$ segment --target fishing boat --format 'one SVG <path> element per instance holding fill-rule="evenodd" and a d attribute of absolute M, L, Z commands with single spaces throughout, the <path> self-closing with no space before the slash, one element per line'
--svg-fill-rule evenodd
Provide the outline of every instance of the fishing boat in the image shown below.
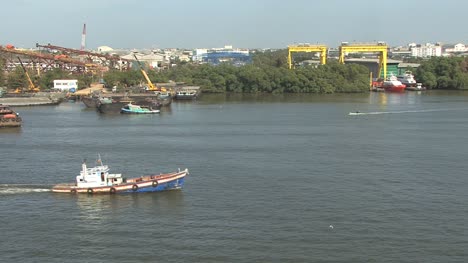
<path fill-rule="evenodd" d="M 396 76 L 392 75 L 387 79 L 388 80 L 383 81 L 381 88 L 382 88 L 387 92 L 402 92 L 405 90 L 406 86 L 407 85 L 401 84 L 403 83 L 399 81 Z"/>
<path fill-rule="evenodd" d="M 151 114 L 160 113 L 160 110 L 158 109 L 152 109 L 151 107 L 147 106 L 134 105 L 131 103 L 128 104 L 121 108 L 121 113 L 128 114 Z"/>
<path fill-rule="evenodd" d="M 194 89 L 181 89 L 183 90 L 179 90 L 175 93 L 175 97 L 173 97 L 177 100 L 191 100 L 196 99 L 198 95 L 198 91 Z"/>
<path fill-rule="evenodd" d="M 0 104 L 0 128 L 5 127 L 20 127 L 22 123 L 22 119 L 19 115 L 19 114 L 14 111 L 7 105 Z"/>
<path fill-rule="evenodd" d="M 124 177 L 120 173 L 114 174 L 109 173 L 109 165 L 104 165 L 99 157 L 95 167 L 88 168 L 84 160 L 79 176 L 78 174 L 74 183 L 58 184 L 52 187 L 52 192 L 61 193 L 70 193 L 105 194 L 128 193 L 155 192 L 168 190 L 181 189 L 184 184 L 185 176 L 189 174 L 188 169 L 181 170 L 179 169 L 175 172 L 142 176 L 128 179 Z"/>
<path fill-rule="evenodd" d="M 129 104 L 139 105 L 143 107 L 150 107 L 154 110 L 159 110 L 162 106 L 161 102 L 157 99 L 152 98 L 148 97 L 138 97 L 131 98 L 127 97 L 123 97 L 110 101 L 99 101 L 97 109 L 100 113 L 109 113 L 113 114 L 117 113 L 121 113 L 122 108 Z"/>
<path fill-rule="evenodd" d="M 422 86 L 422 83 L 417 83 L 416 86 L 414 86 L 406 87 L 406 90 L 411 91 L 419 91 L 426 90 L 426 88 Z"/>

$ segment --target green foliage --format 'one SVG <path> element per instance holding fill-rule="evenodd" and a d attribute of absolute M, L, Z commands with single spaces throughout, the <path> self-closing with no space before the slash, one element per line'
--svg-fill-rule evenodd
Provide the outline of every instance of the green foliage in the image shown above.
<path fill-rule="evenodd" d="M 26 87 L 27 87 L 27 83 L 26 76 L 22 68 L 20 67 L 16 67 L 15 70 L 11 71 L 7 76 L 7 87 L 11 88 L 9 89 L 14 89 L 18 88 L 22 89 Z"/>
<path fill-rule="evenodd" d="M 0 58 L 0 87 L 3 87 L 5 84 L 5 78 L 6 80 L 5 76 L 4 67 L 5 69 L 6 60 L 4 58 Z"/>
<path fill-rule="evenodd" d="M 70 74 L 70 73 L 61 69 L 57 68 L 50 71 L 43 73 L 39 80 L 39 86 L 43 89 L 49 89 L 53 88 L 53 81 L 57 79 L 68 79 Z"/>
<path fill-rule="evenodd" d="M 280 50 L 255 53 L 252 64 L 239 67 L 228 64 L 223 64 L 216 66 L 205 64 L 200 65 L 188 64 L 181 65 L 159 72 L 148 70 L 148 76 L 153 83 L 170 81 L 183 82 L 189 85 L 196 85 L 201 87 L 203 92 L 216 93 L 232 92 L 237 93 L 324 93 L 347 92 L 367 92 L 369 88 L 369 71 L 366 67 L 354 64 L 342 65 L 332 61 L 328 64 L 316 67 L 309 66 L 291 70 L 287 69 L 287 50 Z M 103 76 L 108 85 L 125 85 L 130 86 L 145 81 L 140 72 L 134 70 L 129 72 L 109 71 Z"/>
<path fill-rule="evenodd" d="M 427 88 L 434 89 L 468 89 L 468 58 L 458 57 L 452 57 L 448 58 L 440 57 L 435 57 L 428 60 L 424 61 L 415 73 L 416 79 L 423 83 Z"/>
<path fill-rule="evenodd" d="M 253 65 L 260 66 L 269 66 L 281 68 L 282 67 L 287 68 L 287 59 L 288 53 L 287 49 L 283 49 L 281 50 L 273 51 L 267 50 L 269 51 L 261 52 L 259 51 L 255 53 L 253 53 Z M 307 59 L 311 59 L 307 57 L 301 59 L 300 57 L 296 57 L 296 60 L 299 61 Z"/>

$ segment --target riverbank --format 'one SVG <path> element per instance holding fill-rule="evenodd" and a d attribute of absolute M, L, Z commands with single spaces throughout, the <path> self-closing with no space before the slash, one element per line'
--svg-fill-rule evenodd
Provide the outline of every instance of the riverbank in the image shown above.
<path fill-rule="evenodd" d="M 61 93 L 52 93 L 40 92 L 42 93 L 31 94 L 31 96 L 6 97 L 0 98 L 0 103 L 5 105 L 18 107 L 19 106 L 36 106 L 55 105 L 61 103 L 65 98 L 65 94 Z"/>

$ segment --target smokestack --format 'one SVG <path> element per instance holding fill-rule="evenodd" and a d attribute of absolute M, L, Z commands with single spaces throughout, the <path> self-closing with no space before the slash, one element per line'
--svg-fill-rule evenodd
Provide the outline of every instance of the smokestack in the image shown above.
<path fill-rule="evenodd" d="M 81 42 L 81 50 L 85 50 L 86 44 L 86 22 L 83 27 L 82 37 Z"/>

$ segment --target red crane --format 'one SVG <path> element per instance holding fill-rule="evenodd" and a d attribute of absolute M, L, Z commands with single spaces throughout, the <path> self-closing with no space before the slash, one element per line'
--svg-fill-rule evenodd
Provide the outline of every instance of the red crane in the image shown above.
<path fill-rule="evenodd" d="M 41 45 L 36 42 L 36 47 L 47 48 L 47 49 L 61 51 L 62 54 L 69 55 L 76 54 L 74 55 L 86 56 L 86 58 L 89 63 L 93 63 L 93 58 L 98 58 L 101 60 L 101 64 L 107 66 L 111 68 L 121 68 L 126 70 L 130 69 L 131 64 L 132 60 L 128 59 L 124 59 L 117 55 L 113 55 L 90 52 L 85 50 L 81 50 L 52 45 L 50 43 L 46 45 Z"/>

